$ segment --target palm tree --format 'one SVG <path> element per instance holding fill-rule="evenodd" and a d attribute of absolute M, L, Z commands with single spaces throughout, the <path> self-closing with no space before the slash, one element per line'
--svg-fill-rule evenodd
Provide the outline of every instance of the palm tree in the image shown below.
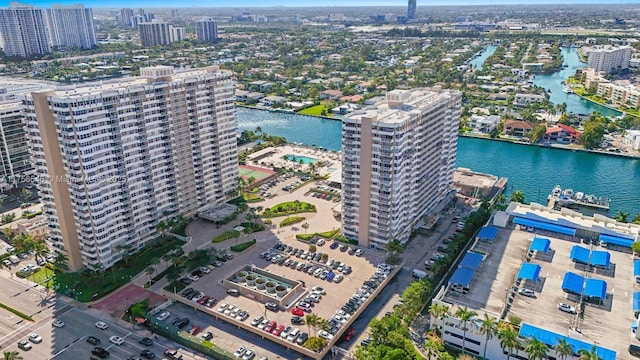
<path fill-rule="evenodd" d="M 59 252 L 60 253 L 57 253 L 54 259 L 53 263 L 56 268 L 60 270 L 69 270 L 68 259 L 63 253 Z"/>
<path fill-rule="evenodd" d="M 546 358 L 548 349 L 546 345 L 542 342 L 538 340 L 533 336 L 529 341 L 527 347 L 526 345 L 525 352 L 527 353 L 530 360 L 541 360 Z"/>
<path fill-rule="evenodd" d="M 20 354 L 19 352 L 15 351 L 5 351 L 4 354 L 4 360 L 20 360 L 24 359 Z"/>
<path fill-rule="evenodd" d="M 151 275 L 155 272 L 155 270 L 153 266 L 150 266 L 146 268 L 145 271 L 149 276 L 149 285 L 151 285 L 152 279 Z"/>
<path fill-rule="evenodd" d="M 485 312 L 480 329 L 481 334 L 485 335 L 485 343 L 483 355 L 483 358 L 486 359 L 486 352 L 488 341 L 494 337 L 498 332 L 497 322 L 495 318 L 489 316 Z"/>
<path fill-rule="evenodd" d="M 625 213 L 621 210 L 619 210 L 615 217 L 615 220 L 619 222 L 622 222 L 627 223 L 630 215 L 629 213 Z"/>
<path fill-rule="evenodd" d="M 305 319 L 306 325 L 307 323 L 309 333 L 311 333 L 311 329 L 313 328 L 315 332 L 318 325 L 318 321 L 321 319 L 315 314 L 310 314 L 306 315 Z"/>
<path fill-rule="evenodd" d="M 463 307 L 465 308 L 458 308 L 455 314 L 455 316 L 459 318 L 463 323 L 463 342 L 462 344 L 463 352 L 466 352 L 465 345 L 466 341 L 467 323 L 470 319 L 477 315 L 476 311 L 469 310 L 467 306 Z"/>
<path fill-rule="evenodd" d="M 34 252 L 35 252 L 35 257 L 37 261 L 38 258 L 43 259 L 46 254 L 48 254 L 49 250 L 47 246 L 44 241 L 35 241 L 31 247 Z"/>
<path fill-rule="evenodd" d="M 554 349 L 556 353 L 560 358 L 562 360 L 566 360 L 567 357 L 573 355 L 574 351 L 572 346 L 571 345 L 567 343 L 565 339 L 559 339 L 557 344 L 555 345 Z"/>
<path fill-rule="evenodd" d="M 500 347 L 504 350 L 502 351 L 507 351 L 507 360 L 509 360 L 511 354 L 513 349 L 517 349 L 520 345 L 517 332 L 510 326 L 506 327 L 498 333 L 498 337 L 500 341 Z"/>
<path fill-rule="evenodd" d="M 579 356 L 579 360 L 600 360 L 599 356 L 597 354 L 595 345 L 593 345 L 590 351 L 583 349 L 578 352 Z"/>
<path fill-rule="evenodd" d="M 444 319 L 448 314 L 449 316 L 449 307 L 442 305 L 433 303 L 430 307 L 429 309 L 429 313 L 437 319 L 439 319 L 443 322 L 440 327 L 444 326 Z"/>
<path fill-rule="evenodd" d="M 161 263 L 161 259 L 156 257 L 155 257 L 150 260 L 150 265 L 153 266 L 155 274 L 156 272 L 157 274 L 157 266 Z"/>
<path fill-rule="evenodd" d="M 305 231 L 305 236 L 307 233 L 307 231 L 309 227 L 309 224 L 305 222 L 305 224 L 304 222 L 301 226 Z"/>
<path fill-rule="evenodd" d="M 164 235 L 168 229 L 169 229 L 168 224 L 163 221 L 161 221 L 156 225 L 156 229 L 162 233 L 160 234 L 164 236 Z"/>
<path fill-rule="evenodd" d="M 524 203 L 525 195 L 522 191 L 518 190 L 515 190 L 511 195 L 510 200 L 514 202 Z"/>

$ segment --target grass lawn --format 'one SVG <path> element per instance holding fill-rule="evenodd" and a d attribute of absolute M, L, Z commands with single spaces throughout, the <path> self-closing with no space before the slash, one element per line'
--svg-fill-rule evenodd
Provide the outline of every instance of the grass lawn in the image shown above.
<path fill-rule="evenodd" d="M 284 219 L 283 219 L 280 224 L 280 227 L 282 227 L 294 224 L 302 221 L 306 219 L 303 217 L 288 217 Z"/>
<path fill-rule="evenodd" d="M 321 104 L 306 108 L 298 112 L 298 114 L 314 116 L 327 116 L 332 117 L 333 115 L 329 112 L 329 108 L 325 105 L 324 104 Z M 323 110 L 326 110 L 325 115 L 321 115 Z"/>
<path fill-rule="evenodd" d="M 75 272 L 57 273 L 55 276 L 55 288 L 62 293 L 73 297 L 82 302 L 87 302 L 95 300 L 128 283 L 133 277 L 146 269 L 153 258 L 159 258 L 165 254 L 179 247 L 183 243 L 175 239 L 169 239 L 162 242 L 148 245 L 138 253 L 133 255 L 130 259 L 128 265 L 121 261 L 106 271 L 101 275 L 93 275 L 86 271 L 82 272 Z M 98 294 L 97 298 L 92 298 L 92 294 Z"/>
<path fill-rule="evenodd" d="M 53 288 L 54 284 L 53 278 L 54 276 L 54 272 L 50 267 L 49 269 L 48 264 L 39 269 L 35 272 L 26 278 L 31 281 L 39 284 L 48 288 Z"/>
<path fill-rule="evenodd" d="M 228 240 L 228 239 L 235 238 L 239 237 L 241 233 L 237 231 L 226 231 L 212 239 L 213 243 L 217 243 Z"/>

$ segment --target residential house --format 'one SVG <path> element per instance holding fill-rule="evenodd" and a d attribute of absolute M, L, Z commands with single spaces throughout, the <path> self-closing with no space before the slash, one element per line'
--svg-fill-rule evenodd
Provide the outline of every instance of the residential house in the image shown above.
<path fill-rule="evenodd" d="M 363 98 L 363 96 L 359 95 L 352 95 L 350 96 L 344 96 L 340 98 L 340 101 L 352 103 L 359 103 Z"/>
<path fill-rule="evenodd" d="M 536 124 L 531 123 L 523 121 L 507 121 L 504 126 L 504 133 L 507 135 L 519 137 L 526 137 L 536 128 Z"/>
<path fill-rule="evenodd" d="M 474 114 L 470 117 L 468 122 L 468 126 L 472 128 L 474 132 L 487 134 L 492 132 L 497 127 L 500 122 L 500 116 L 496 115 L 483 116 Z"/>
<path fill-rule="evenodd" d="M 535 102 L 541 102 L 545 100 L 545 96 L 544 95 L 532 94 L 516 94 L 515 97 L 514 101 L 514 105 L 519 106 L 525 106 Z"/>
<path fill-rule="evenodd" d="M 279 104 L 283 104 L 286 100 L 286 98 L 281 96 L 269 96 L 262 98 L 260 101 L 261 104 L 265 106 L 273 106 Z"/>
<path fill-rule="evenodd" d="M 333 114 L 345 115 L 354 111 L 360 108 L 360 106 L 356 104 L 349 103 L 345 103 L 330 110 Z"/>
<path fill-rule="evenodd" d="M 260 81 L 255 81 L 247 83 L 247 89 L 249 90 L 256 91 L 264 93 L 269 91 L 273 86 L 274 84 L 270 82 L 259 80 Z"/>
<path fill-rule="evenodd" d="M 46 216 L 40 215 L 30 219 L 23 219 L 18 221 L 17 226 L 17 234 L 25 235 L 29 235 L 35 239 L 42 240 L 46 238 L 47 234 L 47 225 Z"/>
<path fill-rule="evenodd" d="M 264 94 L 263 94 L 259 92 L 251 92 L 243 90 L 236 90 L 235 93 L 236 101 L 240 102 L 249 103 L 253 103 L 257 102 L 264 97 Z"/>
<path fill-rule="evenodd" d="M 548 142 L 556 143 L 565 144 L 575 143 L 580 134 L 577 130 L 569 126 L 562 124 L 558 124 L 554 126 L 547 129 L 543 137 L 543 141 Z"/>
<path fill-rule="evenodd" d="M 319 99 L 325 99 L 338 100 L 339 98 L 343 97 L 343 95 L 342 91 L 338 90 L 325 90 L 319 95 Z"/>
<path fill-rule="evenodd" d="M 626 130 L 623 139 L 623 143 L 624 143 L 631 146 L 634 150 L 639 150 L 640 152 L 640 130 Z"/>

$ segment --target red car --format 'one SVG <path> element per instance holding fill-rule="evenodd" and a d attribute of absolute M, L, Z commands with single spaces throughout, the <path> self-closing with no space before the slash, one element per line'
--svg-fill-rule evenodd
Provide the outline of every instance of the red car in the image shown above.
<path fill-rule="evenodd" d="M 304 316 L 304 310 L 298 307 L 293 307 L 291 311 L 292 314 L 298 316 Z"/>
<path fill-rule="evenodd" d="M 271 321 L 264 329 L 264 331 L 269 332 L 271 332 L 277 325 L 275 321 Z"/>
<path fill-rule="evenodd" d="M 190 334 L 192 335 L 196 335 L 200 332 L 200 328 L 199 326 L 195 326 L 191 329 Z"/>
<path fill-rule="evenodd" d="M 207 302 L 207 299 L 208 301 L 210 297 L 208 296 L 204 296 L 203 298 L 197 301 L 198 304 L 203 305 Z"/>
<path fill-rule="evenodd" d="M 284 325 L 278 325 L 278 327 L 274 329 L 273 329 L 271 333 L 275 336 L 279 336 L 281 334 L 285 327 Z"/>

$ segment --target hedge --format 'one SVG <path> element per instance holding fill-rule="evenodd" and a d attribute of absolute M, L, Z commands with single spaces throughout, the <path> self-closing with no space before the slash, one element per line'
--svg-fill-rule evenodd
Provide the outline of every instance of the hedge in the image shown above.
<path fill-rule="evenodd" d="M 308 242 L 309 241 L 317 234 L 298 234 L 297 233 L 296 238 L 302 241 Z"/>
<path fill-rule="evenodd" d="M 280 227 L 282 227 L 294 224 L 305 220 L 305 218 L 303 217 L 287 217 L 280 222 Z"/>
<path fill-rule="evenodd" d="M 340 229 L 335 229 L 333 230 L 320 233 L 317 233 L 315 234 L 326 239 L 331 238 L 340 232 Z"/>
<path fill-rule="evenodd" d="M 240 244 L 233 246 L 230 247 L 231 250 L 235 252 L 240 252 L 244 251 L 255 244 L 256 244 L 257 240 L 255 239 L 251 240 L 251 241 Z"/>
<path fill-rule="evenodd" d="M 2 303 L 0 303 L 0 308 L 2 308 L 22 318 L 23 319 L 30 321 L 34 321 L 32 317 L 21 312 Z"/>
<path fill-rule="evenodd" d="M 213 238 L 213 243 L 217 243 L 225 241 L 231 238 L 236 238 L 240 236 L 240 232 L 236 231 L 225 231 L 225 232 Z"/>

